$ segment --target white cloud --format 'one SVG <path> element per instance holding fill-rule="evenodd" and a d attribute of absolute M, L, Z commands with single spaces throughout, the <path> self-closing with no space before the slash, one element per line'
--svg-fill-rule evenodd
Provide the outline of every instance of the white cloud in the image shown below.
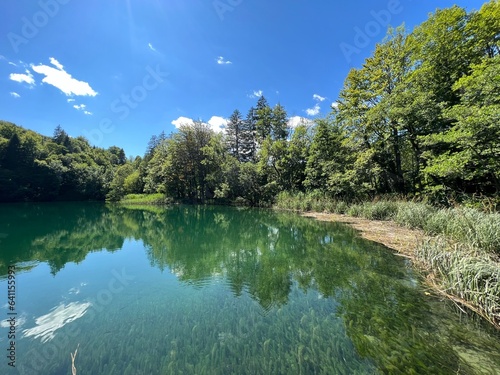
<path fill-rule="evenodd" d="M 180 116 L 178 119 L 172 121 L 171 123 L 177 128 L 180 128 L 181 125 L 194 125 L 194 120 L 190 118 Z"/>
<path fill-rule="evenodd" d="M 71 98 L 67 99 L 67 101 L 68 103 L 73 102 L 76 100 L 72 98 Z"/>
<path fill-rule="evenodd" d="M 150 42 L 149 44 L 148 42 L 148 46 L 150 49 L 151 50 L 155 52 L 157 52 L 157 51 Z"/>
<path fill-rule="evenodd" d="M 215 132 L 217 133 L 224 132 L 228 122 L 228 120 L 218 116 L 212 116 L 210 120 L 208 122 L 209 127 Z"/>
<path fill-rule="evenodd" d="M 208 122 L 203 124 L 208 126 L 211 130 L 217 133 L 224 132 L 227 124 L 228 120 L 222 117 L 218 116 L 212 116 Z M 195 123 L 193 119 L 182 116 L 171 122 L 176 128 L 180 128 L 182 126 L 193 126 Z"/>
<path fill-rule="evenodd" d="M 222 65 L 228 64 L 232 64 L 232 62 L 228 60 L 224 60 L 226 59 L 222 56 L 219 56 L 217 59 L 217 64 Z"/>
<path fill-rule="evenodd" d="M 3 60 L 7 62 L 7 64 L 14 66 L 18 67 L 16 66 L 19 66 L 15 63 L 8 60 L 5 56 L 1 55 L 0 56 L 0 61 Z"/>
<path fill-rule="evenodd" d="M 65 95 L 90 96 L 96 96 L 98 93 L 92 89 L 87 82 L 77 80 L 64 70 L 62 65 L 55 59 L 51 57 L 49 62 L 57 68 L 46 65 L 37 65 L 39 66 L 32 65 L 31 67 L 36 73 L 46 75 L 42 80 L 42 82 L 49 84 L 61 90 Z"/>
<path fill-rule="evenodd" d="M 320 107 L 319 104 L 317 104 L 312 108 L 305 109 L 308 116 L 314 116 L 318 115 L 320 111 Z"/>
<path fill-rule="evenodd" d="M 20 98 L 20 95 L 18 93 L 14 92 L 10 92 L 10 95 L 15 98 Z"/>
<path fill-rule="evenodd" d="M 24 82 L 30 85 L 31 86 L 35 84 L 35 80 L 34 80 L 33 76 L 29 70 L 26 70 L 26 74 L 12 73 L 9 76 L 10 79 L 17 82 L 21 83 Z"/>
<path fill-rule="evenodd" d="M 254 90 L 252 94 L 248 95 L 249 98 L 259 98 L 263 95 L 263 91 L 261 90 Z"/>
<path fill-rule="evenodd" d="M 51 57 L 49 59 L 51 64 L 52 64 L 58 68 L 60 70 L 64 70 L 64 68 L 55 58 Z"/>
<path fill-rule="evenodd" d="M 323 102 L 326 98 L 321 96 L 317 94 L 314 94 L 313 97 L 314 100 L 321 102 Z"/>
<path fill-rule="evenodd" d="M 331 104 L 331 108 L 333 109 L 337 109 L 339 105 L 339 104 L 338 102 L 334 102 Z"/>
<path fill-rule="evenodd" d="M 293 116 L 288 119 L 288 126 L 293 129 L 300 125 L 310 125 L 314 122 L 313 121 L 304 117 L 300 116 Z"/>
<path fill-rule="evenodd" d="M 87 110 L 86 111 L 86 106 L 85 104 L 81 104 L 79 105 L 73 105 L 74 108 L 80 111 L 84 111 L 82 112 L 87 115 L 92 115 L 93 113 Z"/>

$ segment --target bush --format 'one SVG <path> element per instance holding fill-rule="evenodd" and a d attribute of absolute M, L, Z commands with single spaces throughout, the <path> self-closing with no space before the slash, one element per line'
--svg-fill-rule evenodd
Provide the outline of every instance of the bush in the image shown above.
<path fill-rule="evenodd" d="M 398 203 L 391 201 L 377 201 L 379 202 L 368 203 L 362 204 L 362 216 L 368 219 L 373 220 L 391 220 L 396 214 L 398 210 Z"/>
<path fill-rule="evenodd" d="M 349 206 L 346 202 L 342 201 L 338 201 L 335 207 L 335 211 L 334 212 L 338 214 L 345 214 L 347 211 L 349 207 Z"/>
<path fill-rule="evenodd" d="M 356 217 L 362 217 L 363 211 L 363 206 L 358 204 L 355 204 L 351 206 L 346 210 L 347 215 L 353 216 Z"/>
<path fill-rule="evenodd" d="M 429 216 L 422 229 L 424 229 L 427 233 L 432 235 L 443 234 L 448 234 L 449 230 L 448 231 L 448 226 L 451 220 L 455 219 L 454 218 L 453 214 L 450 209 L 440 209 L 433 214 Z"/>
<path fill-rule="evenodd" d="M 436 213 L 436 209 L 428 205 L 423 203 L 409 202 L 399 202 L 397 212 L 394 218 L 395 222 L 401 225 L 414 229 L 416 228 L 423 229 L 431 216 L 432 216 Z"/>
<path fill-rule="evenodd" d="M 486 251 L 500 253 L 500 215 L 495 213 L 491 214 L 481 212 L 475 209 L 467 208 L 458 208 L 452 210 L 453 220 L 450 220 L 448 227 L 448 235 L 457 240 L 480 248 Z"/>

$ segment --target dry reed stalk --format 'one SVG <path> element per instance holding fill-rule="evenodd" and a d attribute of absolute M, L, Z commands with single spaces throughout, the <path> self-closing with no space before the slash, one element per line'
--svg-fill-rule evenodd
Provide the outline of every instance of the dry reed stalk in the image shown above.
<path fill-rule="evenodd" d="M 437 292 L 453 302 L 461 311 L 465 313 L 465 311 L 459 306 L 461 305 L 469 309 L 485 319 L 492 324 L 495 328 L 500 329 L 500 324 L 493 318 L 477 307 L 465 300 L 455 295 L 450 294 L 441 288 L 441 286 L 436 280 L 434 275 L 428 275 L 426 281 L 433 290 L 437 291 Z"/>

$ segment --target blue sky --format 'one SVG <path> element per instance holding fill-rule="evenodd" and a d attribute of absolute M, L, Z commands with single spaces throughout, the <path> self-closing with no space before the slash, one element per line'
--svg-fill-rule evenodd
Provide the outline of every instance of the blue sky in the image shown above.
<path fill-rule="evenodd" d="M 262 93 L 272 106 L 280 102 L 294 121 L 326 115 L 335 101 L 350 67 L 359 67 L 383 38 L 388 25 L 397 26 L 404 22 L 409 30 L 425 20 L 430 12 L 457 4 L 469 10 L 480 8 L 484 1 L 353 0 L 338 2 L 323 0 L 85 0 L 18 0 L 4 3 L 0 15 L 0 118 L 50 136 L 59 124 L 72 136 L 84 135 L 92 144 L 102 147 L 116 145 L 124 148 L 127 155 L 143 155 L 151 135 L 175 131 L 175 125 L 193 119 L 202 119 L 218 131 L 235 108 L 245 114 Z"/>

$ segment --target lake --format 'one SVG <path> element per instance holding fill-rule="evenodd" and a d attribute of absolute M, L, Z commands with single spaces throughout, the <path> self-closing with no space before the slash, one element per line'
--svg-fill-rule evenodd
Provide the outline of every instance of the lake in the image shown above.
<path fill-rule="evenodd" d="M 453 304 L 429 293 L 408 261 L 381 245 L 360 238 L 356 231 L 344 224 L 320 222 L 293 214 L 265 210 L 191 206 L 133 208 L 91 203 L 50 203 L 44 204 L 8 204 L 0 206 L 0 320 L 1 374 L 71 374 L 71 353 L 78 349 L 75 364 L 79 374 L 133 375 L 149 374 L 500 374 L 500 334 L 478 317 L 466 314 Z M 10 322 L 15 317 L 15 368 L 8 365 Z M 15 281 L 14 307 L 8 300 L 9 266 Z"/>

